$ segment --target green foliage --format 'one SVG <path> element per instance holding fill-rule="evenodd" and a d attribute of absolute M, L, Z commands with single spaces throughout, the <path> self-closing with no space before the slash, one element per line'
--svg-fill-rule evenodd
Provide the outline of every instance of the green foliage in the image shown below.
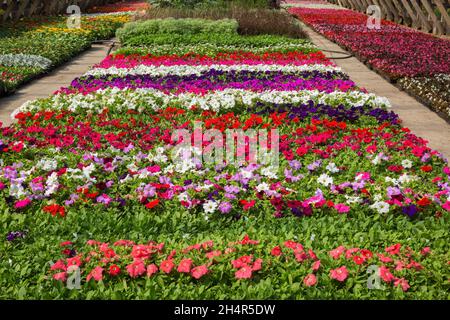
<path fill-rule="evenodd" d="M 300 39 L 291 39 L 279 36 L 269 35 L 246 36 L 217 34 L 201 34 L 179 35 L 168 35 L 162 34 L 160 35 L 140 35 L 123 39 L 123 45 L 130 47 L 141 47 L 159 45 L 166 45 L 177 44 L 178 46 L 185 45 L 196 45 L 229 46 L 251 47 L 254 48 L 263 47 L 306 44 L 305 41 Z"/>
<path fill-rule="evenodd" d="M 168 19 L 157 19 L 142 21 L 131 22 L 126 24 L 125 26 L 117 31 L 117 37 L 123 42 L 132 37 L 142 36 L 149 37 L 153 35 L 159 35 L 163 34 L 171 37 L 174 35 L 188 35 L 201 33 L 210 34 L 236 34 L 238 26 L 236 20 L 227 19 L 219 20 L 191 19 L 176 19 L 170 18 Z"/>

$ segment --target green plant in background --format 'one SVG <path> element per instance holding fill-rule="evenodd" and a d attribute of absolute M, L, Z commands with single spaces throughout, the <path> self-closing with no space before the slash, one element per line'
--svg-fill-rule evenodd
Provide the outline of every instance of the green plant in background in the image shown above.
<path fill-rule="evenodd" d="M 190 19 L 171 19 L 156 19 L 132 22 L 128 23 L 122 28 L 117 31 L 116 35 L 121 41 L 138 36 L 150 37 L 154 35 L 170 35 L 171 38 L 174 35 L 211 34 L 236 34 L 237 32 L 238 24 L 236 20 L 226 19 L 220 20 Z"/>
<path fill-rule="evenodd" d="M 151 5 L 154 7 L 164 7 L 187 8 L 196 8 L 219 7 L 227 7 L 231 5 L 238 5 L 244 7 L 261 8 L 265 8 L 269 7 L 272 1 L 268 0 L 150 0 Z"/>

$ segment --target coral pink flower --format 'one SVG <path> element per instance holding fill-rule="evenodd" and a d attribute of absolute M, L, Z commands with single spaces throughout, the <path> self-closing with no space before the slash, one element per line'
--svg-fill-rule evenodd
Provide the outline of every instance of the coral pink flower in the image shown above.
<path fill-rule="evenodd" d="M 66 272 L 59 272 L 61 273 L 57 273 L 53 275 L 53 279 L 56 279 L 54 280 L 65 282 L 67 278 L 67 276 Z"/>
<path fill-rule="evenodd" d="M 282 253 L 281 247 L 279 246 L 274 247 L 271 251 L 271 255 L 276 256 L 280 256 Z"/>
<path fill-rule="evenodd" d="M 74 256 L 76 257 L 68 258 L 67 261 L 67 266 L 69 267 L 74 265 L 79 267 L 80 265 L 81 267 L 81 260 L 80 256 Z"/>
<path fill-rule="evenodd" d="M 383 266 L 382 265 L 379 269 L 379 275 L 383 280 L 384 281 L 389 283 L 390 282 L 394 280 L 395 278 L 392 274 L 387 267 Z"/>
<path fill-rule="evenodd" d="M 133 278 L 139 277 L 140 276 L 145 273 L 146 270 L 144 262 L 141 260 L 135 260 L 135 261 L 126 267 L 128 274 Z"/>
<path fill-rule="evenodd" d="M 207 274 L 209 270 L 208 269 L 206 265 L 201 265 L 196 267 L 191 270 L 191 276 L 196 279 L 200 279 L 202 277 L 206 274 Z"/>
<path fill-rule="evenodd" d="M 59 259 L 61 260 L 56 261 L 51 267 L 50 269 L 53 271 L 58 270 L 66 271 L 67 269 L 67 268 L 63 260 Z"/>
<path fill-rule="evenodd" d="M 65 242 L 61 242 L 60 245 L 61 246 L 69 246 L 73 244 L 71 241 L 63 241 Z"/>
<path fill-rule="evenodd" d="M 329 254 L 333 259 L 339 259 L 340 256 L 344 253 L 345 249 L 343 246 L 339 246 L 339 247 L 335 249 L 330 251 Z"/>
<path fill-rule="evenodd" d="M 321 265 L 321 261 L 319 260 L 318 260 L 314 262 L 312 266 L 312 271 L 318 271 Z"/>
<path fill-rule="evenodd" d="M 399 244 L 396 244 L 392 246 L 386 248 L 385 251 L 391 255 L 395 255 L 399 254 L 401 246 L 401 244 L 397 243 Z"/>
<path fill-rule="evenodd" d="M 385 263 L 389 263 L 393 261 L 393 259 L 389 257 L 385 256 L 382 254 L 377 254 L 381 262 Z"/>
<path fill-rule="evenodd" d="M 192 259 L 182 259 L 178 267 L 177 271 L 181 273 L 190 273 L 192 265 Z"/>
<path fill-rule="evenodd" d="M 430 247 L 426 247 L 422 249 L 420 253 L 422 254 L 420 255 L 427 256 L 429 253 L 430 255 L 431 250 Z"/>
<path fill-rule="evenodd" d="M 346 280 L 348 276 L 348 271 L 346 267 L 344 266 L 341 267 L 336 269 L 331 270 L 330 273 L 331 278 L 336 280 L 342 282 Z"/>
<path fill-rule="evenodd" d="M 150 277 L 158 272 L 158 267 L 154 264 L 150 264 L 147 268 L 147 277 Z"/>
<path fill-rule="evenodd" d="M 223 253 L 219 250 L 216 250 L 206 253 L 206 257 L 209 259 L 214 259 L 212 258 L 217 257 L 221 255 Z"/>
<path fill-rule="evenodd" d="M 103 273 L 104 269 L 102 267 L 98 266 L 97 266 L 88 274 L 87 279 L 88 283 L 92 278 L 96 281 L 101 281 L 103 278 Z"/>
<path fill-rule="evenodd" d="M 317 256 L 312 249 L 309 249 L 308 252 L 309 257 L 314 260 L 317 260 L 318 259 Z"/>
<path fill-rule="evenodd" d="M 346 250 L 345 257 L 347 259 L 348 259 L 352 258 L 353 254 L 359 251 L 359 248 L 353 248 Z"/>
<path fill-rule="evenodd" d="M 254 263 L 253 262 L 252 271 L 257 271 L 261 270 L 262 266 L 262 264 L 263 260 L 261 258 L 257 258 L 259 259 L 256 259 Z"/>
<path fill-rule="evenodd" d="M 243 267 L 239 269 L 239 270 L 235 272 L 235 277 L 238 279 L 248 279 L 252 277 L 252 269 L 248 266 L 243 266 Z"/>
<path fill-rule="evenodd" d="M 401 286 L 402 289 L 405 293 L 410 287 L 408 283 L 408 281 L 403 278 L 399 278 L 401 279 L 396 279 L 394 282 L 394 286 L 399 287 L 397 286 Z"/>
<path fill-rule="evenodd" d="M 174 266 L 173 260 L 165 260 L 161 262 L 160 266 L 160 270 L 167 274 L 169 274 L 171 272 L 175 265 Z"/>
<path fill-rule="evenodd" d="M 313 274 L 308 274 L 304 279 L 303 281 L 305 285 L 309 287 L 312 286 L 316 285 L 317 281 L 317 279 L 315 275 Z"/>
<path fill-rule="evenodd" d="M 231 261 L 233 268 L 240 268 L 249 264 L 253 260 L 253 256 L 251 255 L 249 256 L 243 256 L 235 260 Z"/>
<path fill-rule="evenodd" d="M 134 259 L 148 259 L 150 255 L 150 251 L 148 246 L 144 245 L 135 245 L 132 250 L 131 255 Z"/>

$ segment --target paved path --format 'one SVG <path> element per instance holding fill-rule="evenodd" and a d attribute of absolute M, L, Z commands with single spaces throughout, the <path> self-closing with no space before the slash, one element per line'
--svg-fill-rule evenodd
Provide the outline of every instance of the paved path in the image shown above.
<path fill-rule="evenodd" d="M 435 113 L 403 91 L 400 90 L 361 62 L 356 57 L 345 59 L 339 59 L 333 60 L 337 65 L 343 69 L 357 85 L 366 89 L 370 92 L 386 97 L 391 101 L 393 111 L 397 113 L 403 121 L 403 125 L 411 129 L 413 133 L 429 141 L 429 146 L 444 154 L 450 160 L 450 125 Z M 313 43 L 323 50 L 328 50 L 346 52 L 336 44 L 330 41 L 301 22 L 305 31 L 308 35 Z M 345 56 L 345 54 L 339 54 L 323 52 L 329 57 L 336 56 Z M 331 4 L 330 7 L 335 7 Z"/>
<path fill-rule="evenodd" d="M 47 97 L 60 88 L 60 87 L 69 85 L 73 79 L 87 72 L 91 66 L 98 63 L 105 58 L 108 52 L 110 44 L 106 43 L 104 44 L 96 44 L 92 45 L 92 48 L 86 51 L 62 66 L 57 68 L 49 74 L 22 87 L 10 96 L 0 98 L 0 120 L 5 126 L 10 124 L 14 121 L 10 118 L 10 114 L 28 100 L 33 100 L 39 98 Z"/>

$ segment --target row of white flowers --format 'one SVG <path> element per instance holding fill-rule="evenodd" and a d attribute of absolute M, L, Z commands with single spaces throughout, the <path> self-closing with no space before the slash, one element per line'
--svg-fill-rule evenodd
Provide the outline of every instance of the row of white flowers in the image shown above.
<path fill-rule="evenodd" d="M 100 112 L 107 107 L 119 111 L 133 110 L 142 111 L 149 108 L 155 110 L 171 106 L 177 106 L 187 108 L 195 106 L 204 110 L 211 110 L 218 111 L 222 109 L 231 109 L 239 105 L 249 106 L 258 101 L 277 104 L 291 103 L 296 104 L 306 103 L 312 100 L 315 104 L 344 105 L 348 107 L 355 106 L 390 107 L 389 99 L 370 93 L 365 93 L 354 91 L 325 93 L 317 90 L 287 91 L 271 91 L 255 92 L 238 89 L 229 89 L 213 92 L 203 95 L 199 95 L 194 93 L 168 94 L 158 90 L 145 88 L 136 90 L 128 89 L 108 88 L 87 95 L 79 94 L 58 94 L 46 99 L 40 99 L 26 102 L 12 114 L 12 118 L 19 112 L 66 109 L 72 111 L 87 110 L 91 112 Z"/>
<path fill-rule="evenodd" d="M 256 72 L 272 72 L 277 71 L 282 72 L 285 74 L 297 74 L 303 72 L 317 71 L 322 73 L 331 72 L 342 72 L 341 68 L 333 66 L 328 66 L 319 64 L 307 65 L 290 65 L 262 64 L 252 65 L 244 64 L 228 65 L 214 64 L 212 65 L 173 65 L 167 66 L 163 65 L 159 66 L 153 66 L 141 65 L 131 68 L 118 68 L 114 67 L 106 68 L 95 68 L 88 71 L 84 76 L 99 76 L 114 75 L 118 76 L 137 75 L 163 76 L 170 75 L 186 76 L 187 75 L 200 75 L 211 70 L 215 70 L 225 72 L 239 72 L 243 71 Z"/>
<path fill-rule="evenodd" d="M 5 54 L 0 56 L 0 65 L 6 66 L 17 67 L 25 67 L 23 66 L 30 67 L 39 68 L 44 70 L 50 68 L 52 64 L 52 61 L 44 57 L 38 55 L 20 54 Z"/>

